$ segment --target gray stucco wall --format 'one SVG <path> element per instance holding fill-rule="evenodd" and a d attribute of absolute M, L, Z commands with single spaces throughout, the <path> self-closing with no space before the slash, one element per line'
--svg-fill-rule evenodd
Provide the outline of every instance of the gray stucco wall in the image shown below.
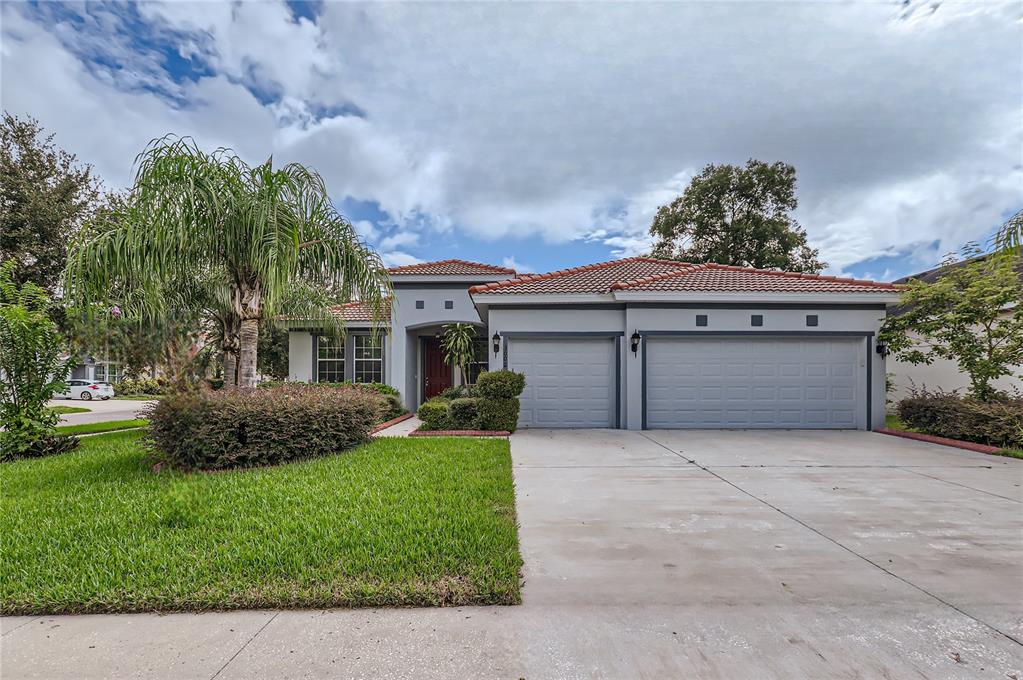
<path fill-rule="evenodd" d="M 621 402 L 623 427 L 639 430 L 642 426 L 642 350 L 634 355 L 629 348 L 629 336 L 635 331 L 700 331 L 712 336 L 715 332 L 738 331 L 811 333 L 846 332 L 877 333 L 885 314 L 884 309 L 834 309 L 823 306 L 794 309 L 775 309 L 756 306 L 692 308 L 665 305 L 653 306 L 631 304 L 617 309 L 584 308 L 580 306 L 556 308 L 506 309 L 496 306 L 489 308 L 488 337 L 495 333 L 534 332 L 567 333 L 576 332 L 621 331 L 625 337 L 622 346 Z M 883 427 L 885 414 L 885 362 L 874 350 L 873 338 L 865 338 L 860 357 L 865 383 L 868 354 L 871 367 L 870 394 L 871 428 Z M 493 371 L 503 368 L 504 343 L 496 355 L 490 350 L 490 366 Z M 751 327 L 751 314 L 763 315 L 763 327 Z M 696 314 L 707 314 L 708 327 L 696 327 Z M 807 314 L 817 314 L 819 326 L 806 327 Z"/>

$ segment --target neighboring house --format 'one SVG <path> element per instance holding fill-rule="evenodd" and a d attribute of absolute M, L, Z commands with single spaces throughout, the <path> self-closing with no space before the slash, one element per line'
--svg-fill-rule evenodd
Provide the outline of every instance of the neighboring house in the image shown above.
<path fill-rule="evenodd" d="M 888 397 L 893 405 L 908 395 L 913 388 L 940 389 L 946 391 L 957 390 L 965 394 L 969 387 L 969 376 L 961 371 L 955 361 L 944 359 L 936 359 L 933 363 L 916 365 L 890 357 L 888 363 L 889 376 L 891 387 Z M 1018 390 L 1023 391 L 1023 367 L 1017 367 L 1013 375 L 1003 377 L 991 382 L 998 389 L 1009 391 Z M 912 279 L 918 279 L 928 283 L 938 280 L 947 269 L 943 267 L 936 268 L 905 277 L 894 282 L 901 285 Z M 904 307 L 896 305 L 889 312 L 895 317 L 905 311 Z M 960 266 L 972 263 L 984 257 L 965 260 L 952 266 Z M 1023 280 L 1023 257 L 1017 267 L 1021 280 Z"/>
<path fill-rule="evenodd" d="M 116 383 L 122 380 L 122 372 L 120 362 L 95 358 L 91 356 L 82 356 L 73 366 L 67 379 L 86 380 L 100 382 Z"/>
<path fill-rule="evenodd" d="M 444 358 L 439 341 L 444 323 L 469 322 L 479 328 L 479 360 L 472 370 L 507 368 L 525 373 L 527 386 L 521 397 L 521 427 L 694 428 L 804 428 L 871 429 L 883 425 L 885 413 L 885 361 L 876 351 L 874 339 L 889 306 L 898 302 L 898 292 L 892 284 L 708 264 L 693 265 L 641 256 L 548 273 L 517 276 L 510 269 L 454 260 L 391 268 L 394 291 L 388 323 L 373 340 L 371 318 L 358 303 L 340 308 L 350 331 L 341 343 L 293 321 L 290 337 L 290 377 L 296 380 L 379 379 L 399 389 L 410 409 L 462 379 Z"/>

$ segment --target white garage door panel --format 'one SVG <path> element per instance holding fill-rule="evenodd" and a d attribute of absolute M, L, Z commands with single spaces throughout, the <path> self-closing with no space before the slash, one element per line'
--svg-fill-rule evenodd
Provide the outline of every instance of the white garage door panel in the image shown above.
<path fill-rule="evenodd" d="M 615 381 L 614 340 L 605 338 L 579 339 L 536 339 L 510 338 L 508 348 L 508 365 L 511 370 L 522 372 L 526 377 L 526 386 L 520 398 L 520 427 L 614 427 Z"/>
<path fill-rule="evenodd" d="M 859 338 L 696 338 L 651 338 L 647 342 L 647 428 L 855 428 L 860 426 L 866 410 L 861 364 L 863 340 Z"/>

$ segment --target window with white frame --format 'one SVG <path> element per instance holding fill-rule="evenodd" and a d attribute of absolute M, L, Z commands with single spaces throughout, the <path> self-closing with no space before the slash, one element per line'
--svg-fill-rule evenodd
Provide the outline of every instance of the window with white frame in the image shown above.
<path fill-rule="evenodd" d="M 383 344 L 381 335 L 356 335 L 354 339 L 354 383 L 362 383 L 383 382 Z"/>
<path fill-rule="evenodd" d="M 345 342 L 343 338 L 336 338 L 325 336 L 318 336 L 317 341 L 316 382 L 345 382 Z"/>
<path fill-rule="evenodd" d="M 480 374 L 488 370 L 489 365 L 487 343 L 486 339 L 478 339 L 473 341 L 474 353 L 474 360 L 468 365 L 469 373 L 469 384 L 475 384 Z"/>
<path fill-rule="evenodd" d="M 122 381 L 121 365 L 117 362 L 98 362 L 95 367 L 95 382 L 105 382 L 113 384 Z"/>

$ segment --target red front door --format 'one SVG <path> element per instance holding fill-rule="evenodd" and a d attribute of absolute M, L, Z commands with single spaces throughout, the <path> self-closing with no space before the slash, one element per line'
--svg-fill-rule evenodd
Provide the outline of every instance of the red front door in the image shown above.
<path fill-rule="evenodd" d="M 424 401 L 438 395 L 445 389 L 452 386 L 452 367 L 444 358 L 444 353 L 439 340 L 435 338 L 424 338 L 423 350 L 424 380 L 423 386 Z"/>

